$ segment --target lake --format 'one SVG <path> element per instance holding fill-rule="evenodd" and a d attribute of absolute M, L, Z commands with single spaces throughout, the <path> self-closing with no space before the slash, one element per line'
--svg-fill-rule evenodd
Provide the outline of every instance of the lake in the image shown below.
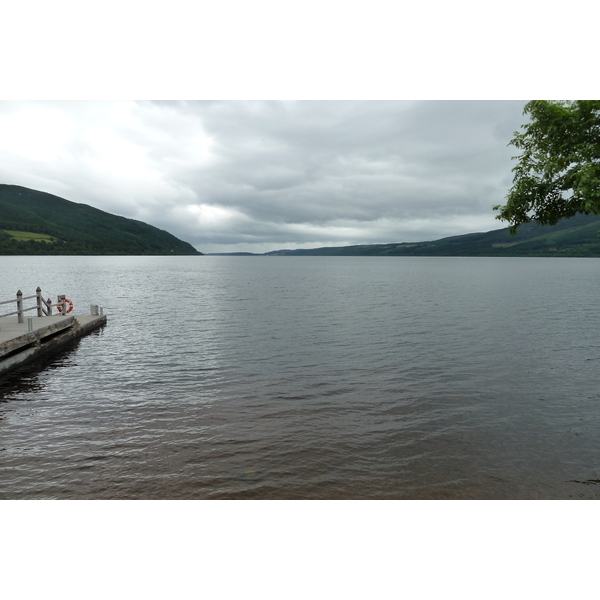
<path fill-rule="evenodd" d="M 64 292 L 75 304 L 75 313 L 89 313 L 90 304 L 101 305 L 109 324 L 47 360 L 0 381 L 0 499 L 571 499 L 600 497 L 600 349 L 599 338 L 600 259 L 375 257 L 1 257 L 0 299 L 10 299 L 19 288 L 28 296 L 39 286 L 54 300 Z"/>

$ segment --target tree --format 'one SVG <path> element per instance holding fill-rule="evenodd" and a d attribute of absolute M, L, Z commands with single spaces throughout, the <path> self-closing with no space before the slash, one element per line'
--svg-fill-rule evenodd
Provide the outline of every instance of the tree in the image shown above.
<path fill-rule="evenodd" d="M 555 225 L 560 219 L 571 217 L 578 213 L 600 214 L 600 100 L 556 101 L 534 100 L 525 105 L 524 114 L 530 115 L 530 122 L 522 126 L 522 132 L 516 132 L 510 144 L 523 151 L 521 155 L 513 158 L 520 162 L 513 169 L 514 174 L 513 185 L 507 195 L 506 206 L 496 205 L 493 210 L 501 210 L 496 218 L 510 222 L 513 235 L 519 225 L 534 220 L 544 225 Z"/>

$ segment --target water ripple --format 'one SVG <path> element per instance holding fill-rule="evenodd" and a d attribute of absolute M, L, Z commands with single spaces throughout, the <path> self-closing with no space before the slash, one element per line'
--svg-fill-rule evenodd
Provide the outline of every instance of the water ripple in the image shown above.
<path fill-rule="evenodd" d="M 46 282 L 37 281 L 46 257 L 6 258 L 3 274 L 9 289 L 43 286 L 68 290 L 78 306 L 100 303 L 109 314 L 109 325 L 36 367 L 0 383 L 0 498 L 565 498 L 600 497 L 599 443 L 597 315 L 593 307 L 600 291 L 598 260 L 508 259 L 432 259 L 156 257 L 73 257 L 60 274 L 44 268 Z"/>

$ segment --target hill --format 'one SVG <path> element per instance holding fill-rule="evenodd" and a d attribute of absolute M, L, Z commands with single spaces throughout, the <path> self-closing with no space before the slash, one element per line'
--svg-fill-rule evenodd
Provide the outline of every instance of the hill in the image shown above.
<path fill-rule="evenodd" d="M 265 253 L 270 256 L 300 256 L 304 255 L 321 256 L 504 256 L 573 257 L 600 257 L 600 216 L 579 214 L 569 219 L 564 219 L 553 226 L 543 226 L 536 223 L 529 223 L 520 226 L 516 235 L 511 237 L 508 228 L 490 231 L 485 233 L 475 233 L 444 238 L 436 241 L 363 245 L 295 250 L 281 250 Z"/>
<path fill-rule="evenodd" d="M 75 255 L 202 255 L 194 247 L 165 231 L 139 221 L 113 215 L 87 205 L 72 202 L 54 195 L 19 186 L 0 184 L 0 255 L 30 255 L 34 254 Z"/>

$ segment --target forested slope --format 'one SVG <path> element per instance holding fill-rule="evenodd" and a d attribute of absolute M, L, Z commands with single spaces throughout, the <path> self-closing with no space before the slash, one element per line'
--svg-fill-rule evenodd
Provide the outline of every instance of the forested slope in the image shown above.
<path fill-rule="evenodd" d="M 337 255 L 356 256 L 529 256 L 552 257 L 600 257 L 600 216 L 579 214 L 571 218 L 562 220 L 554 226 L 543 226 L 536 223 L 529 223 L 521 225 L 514 236 L 510 235 L 509 228 L 495 230 L 484 233 L 475 233 L 445 238 L 439 240 L 413 243 L 398 243 L 316 248 L 303 250 L 281 250 L 268 253 L 270 255 L 304 255 L 327 256 Z"/>
<path fill-rule="evenodd" d="M 88 254 L 113 255 L 201 255 L 194 247 L 165 231 L 139 221 L 113 215 L 90 206 L 69 201 L 54 195 L 19 186 L 0 184 L 0 254 Z"/>

